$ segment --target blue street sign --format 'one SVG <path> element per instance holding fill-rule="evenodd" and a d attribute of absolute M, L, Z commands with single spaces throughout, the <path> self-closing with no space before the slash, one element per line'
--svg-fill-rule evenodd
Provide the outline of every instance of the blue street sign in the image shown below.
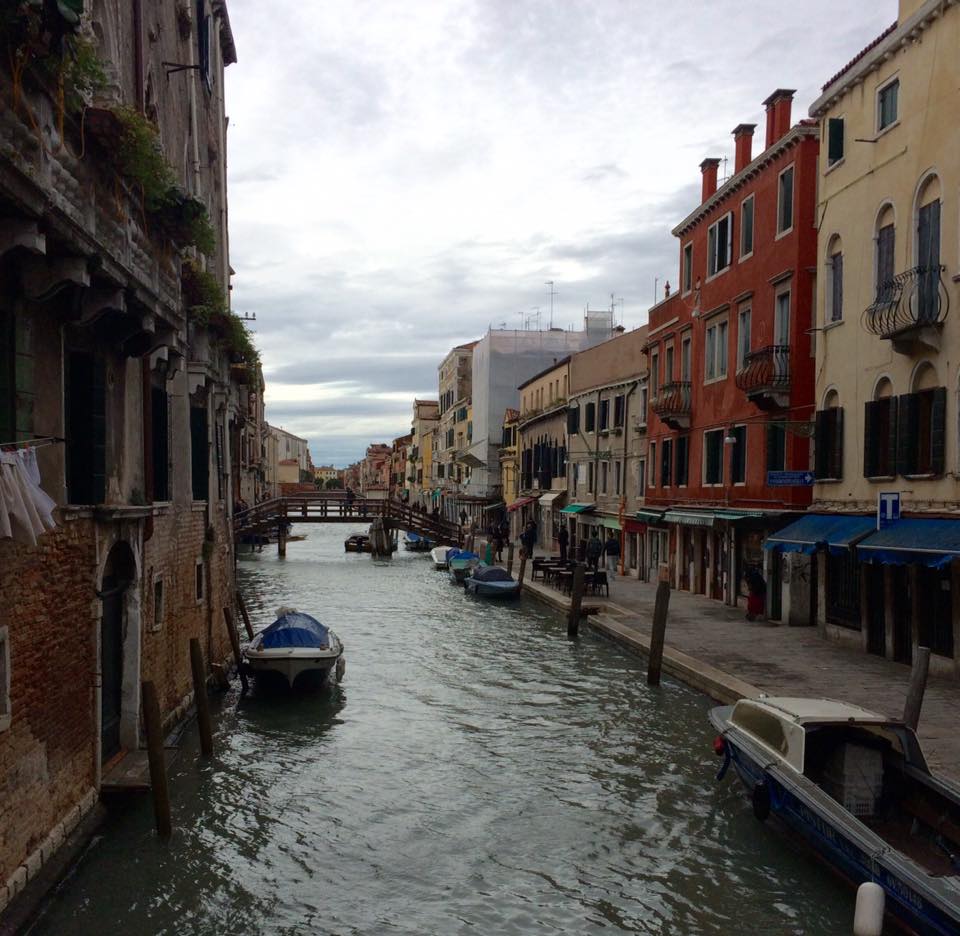
<path fill-rule="evenodd" d="M 815 482 L 815 477 L 813 473 L 809 471 L 767 471 L 767 486 L 775 487 L 786 486 L 812 486 Z"/>
<path fill-rule="evenodd" d="M 899 492 L 879 492 L 877 506 L 877 529 L 879 530 L 889 526 L 900 519 L 900 509 L 901 505 Z"/>

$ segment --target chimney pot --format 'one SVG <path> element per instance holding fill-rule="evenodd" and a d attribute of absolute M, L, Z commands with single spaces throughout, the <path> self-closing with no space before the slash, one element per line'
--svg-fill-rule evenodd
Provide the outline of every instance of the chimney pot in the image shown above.
<path fill-rule="evenodd" d="M 671 289 L 669 281 L 668 280 L 665 284 L 665 298 L 669 298 L 669 297 L 671 293 Z"/>
<path fill-rule="evenodd" d="M 735 142 L 735 163 L 734 174 L 739 174 L 752 160 L 752 140 L 756 125 L 743 123 L 737 126 L 732 132 Z"/>
<path fill-rule="evenodd" d="M 766 148 L 770 147 L 780 139 L 789 131 L 791 124 L 791 112 L 792 100 L 795 93 L 795 89 L 784 89 L 780 88 L 773 92 L 763 103 L 766 109 Z"/>
<path fill-rule="evenodd" d="M 705 202 L 716 192 L 717 188 L 718 168 L 721 160 L 717 158 L 707 158 L 702 161 L 700 165 L 702 176 L 702 194 L 701 203 Z"/>

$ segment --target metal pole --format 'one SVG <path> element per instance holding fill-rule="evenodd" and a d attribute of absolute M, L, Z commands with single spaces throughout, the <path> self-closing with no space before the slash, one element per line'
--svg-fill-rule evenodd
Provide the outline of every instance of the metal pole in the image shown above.
<path fill-rule="evenodd" d="M 914 730 L 917 729 L 928 677 L 930 656 L 931 652 L 930 648 L 921 646 L 917 651 L 917 655 L 913 665 L 903 717 L 904 723 Z"/>
<path fill-rule="evenodd" d="M 202 754 L 208 757 L 212 755 L 213 749 L 212 732 L 204 664 L 201 646 L 199 640 L 191 637 L 189 646 L 196 707 Z"/>

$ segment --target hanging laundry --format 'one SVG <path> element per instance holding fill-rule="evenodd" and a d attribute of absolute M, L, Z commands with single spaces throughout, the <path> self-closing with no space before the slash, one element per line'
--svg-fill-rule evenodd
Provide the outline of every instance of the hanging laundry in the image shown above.
<path fill-rule="evenodd" d="M 31 545 L 37 545 L 37 536 L 56 527 L 52 514 L 56 504 L 33 480 L 29 462 L 27 468 L 17 453 L 0 452 L 0 536 Z"/>

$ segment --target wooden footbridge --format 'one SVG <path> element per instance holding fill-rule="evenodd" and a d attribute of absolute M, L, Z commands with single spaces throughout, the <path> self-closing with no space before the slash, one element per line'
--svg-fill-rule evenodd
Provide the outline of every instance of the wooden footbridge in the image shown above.
<path fill-rule="evenodd" d="M 265 501 L 234 515 L 234 534 L 237 541 L 260 536 L 277 536 L 283 543 L 292 524 L 330 523 L 351 524 L 363 527 L 379 517 L 387 529 L 399 529 L 428 537 L 439 544 L 458 545 L 462 540 L 462 531 L 458 524 L 396 500 L 357 497 L 350 499 L 341 492 L 319 492 L 315 493 L 287 495 Z"/>

